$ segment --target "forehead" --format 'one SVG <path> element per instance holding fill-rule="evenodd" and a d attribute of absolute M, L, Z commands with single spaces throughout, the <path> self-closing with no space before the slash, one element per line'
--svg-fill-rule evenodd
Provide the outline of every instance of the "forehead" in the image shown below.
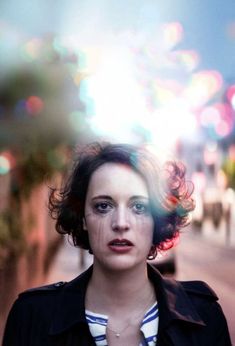
<path fill-rule="evenodd" d="M 93 191 L 105 193 L 114 192 L 133 194 L 141 194 L 148 197 L 148 192 L 147 185 L 143 177 L 139 173 L 135 171 L 129 166 L 123 164 L 117 163 L 106 163 L 101 166 L 92 174 L 88 188 L 88 192 L 92 190 Z"/>

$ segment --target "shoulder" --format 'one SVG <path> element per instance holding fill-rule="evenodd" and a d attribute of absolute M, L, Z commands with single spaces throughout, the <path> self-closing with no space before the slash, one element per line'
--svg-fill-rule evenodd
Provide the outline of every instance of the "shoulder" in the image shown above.
<path fill-rule="evenodd" d="M 28 289 L 20 293 L 19 294 L 17 299 L 16 302 L 22 303 L 26 301 L 35 301 L 40 300 L 38 301 L 44 300 L 48 300 L 53 301 L 53 297 L 56 297 L 62 289 L 62 288 L 66 286 L 67 282 L 60 281 L 52 284 L 36 287 Z"/>
<path fill-rule="evenodd" d="M 178 283 L 178 287 L 180 287 L 180 290 L 183 290 L 185 296 L 186 296 L 197 311 L 204 315 L 204 314 L 208 315 L 209 313 L 213 315 L 213 311 L 218 310 L 219 305 L 218 301 L 219 299 L 216 293 L 215 292 L 206 282 L 202 281 L 179 281 L 181 282 L 176 282 Z"/>
<path fill-rule="evenodd" d="M 185 281 L 180 283 L 181 287 L 183 287 L 184 291 L 188 297 L 191 303 L 207 325 L 219 326 L 226 325 L 226 319 L 223 312 L 221 306 L 218 301 L 219 299 L 217 295 L 213 289 L 205 282 L 201 281 Z"/>
<path fill-rule="evenodd" d="M 53 310 L 56 303 L 56 299 L 59 293 L 66 284 L 66 282 L 57 282 L 52 284 L 28 289 L 20 293 L 19 294 L 13 305 L 10 313 L 15 313 L 22 314 L 26 315 L 34 313 L 38 313 L 40 311 L 48 310 Z"/>
<path fill-rule="evenodd" d="M 231 345 L 231 343 L 228 328 L 227 321 L 221 306 L 218 301 L 219 299 L 213 289 L 206 283 L 202 281 L 186 281 L 184 282 L 180 282 L 180 284 L 189 298 L 192 304 L 204 322 L 207 327 L 205 331 L 210 333 L 208 334 L 216 335 L 216 340 L 218 345 Z"/>
<path fill-rule="evenodd" d="M 53 284 L 29 289 L 19 294 L 18 298 L 14 302 L 10 310 L 8 315 L 4 332 L 3 345 L 23 345 L 26 339 L 31 336 L 36 338 L 39 340 L 45 338 L 45 333 L 49 328 L 52 319 L 53 319 L 58 293 L 66 283 L 62 282 L 58 282 Z M 33 340 L 30 344 L 34 344 Z M 45 344 L 43 342 L 39 344 Z"/>
<path fill-rule="evenodd" d="M 217 301 L 218 299 L 218 297 L 214 290 L 205 282 L 203 281 L 180 281 L 179 283 L 183 288 L 185 292 L 186 292 L 188 296 L 197 298 L 201 299 L 205 299 L 213 301 Z"/>
<path fill-rule="evenodd" d="M 19 298 L 30 297 L 30 296 L 39 295 L 43 295 L 49 293 L 50 293 L 52 294 L 57 292 L 68 283 L 64 281 L 60 281 L 52 284 L 41 286 L 28 289 L 24 291 L 19 294 Z"/>

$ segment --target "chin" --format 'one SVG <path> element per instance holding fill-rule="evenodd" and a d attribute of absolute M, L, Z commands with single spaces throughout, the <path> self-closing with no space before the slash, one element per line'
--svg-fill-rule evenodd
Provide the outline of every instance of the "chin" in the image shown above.
<path fill-rule="evenodd" d="M 124 256 L 123 256 L 119 258 L 109 258 L 109 260 L 106 259 L 105 262 L 102 263 L 102 267 L 105 268 L 110 271 L 110 270 L 115 271 L 124 271 L 131 270 L 143 264 L 145 265 L 146 263 L 146 261 L 137 262 L 137 261 L 130 258 L 124 258 Z"/>

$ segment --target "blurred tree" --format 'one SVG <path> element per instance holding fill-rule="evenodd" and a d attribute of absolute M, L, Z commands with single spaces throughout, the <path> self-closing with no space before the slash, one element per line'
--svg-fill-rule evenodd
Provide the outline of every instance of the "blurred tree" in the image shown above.
<path fill-rule="evenodd" d="M 22 249 L 22 238 L 24 234 L 20 222 L 20 204 L 22 200 L 29 197 L 33 189 L 47 179 L 51 178 L 56 173 L 66 171 L 70 148 L 84 139 L 88 130 L 85 117 L 85 108 L 79 97 L 79 81 L 83 80 L 83 75 L 79 71 L 78 55 L 71 52 L 58 52 L 54 46 L 55 37 L 47 37 L 38 44 L 39 40 L 35 39 L 24 46 L 34 53 L 29 62 L 7 72 L 0 82 L 0 174 L 5 174 L 11 171 L 10 203 L 8 208 L 0 211 L 0 248 L 5 248 L 11 244 Z M 7 169 L 1 169 L 1 164 L 6 164 L 6 160 L 8 164 Z"/>

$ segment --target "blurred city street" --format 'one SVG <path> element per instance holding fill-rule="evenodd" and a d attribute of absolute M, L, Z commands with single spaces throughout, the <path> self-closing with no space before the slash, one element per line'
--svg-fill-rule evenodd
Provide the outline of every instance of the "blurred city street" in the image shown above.
<path fill-rule="evenodd" d="M 208 237 L 200 233 L 196 232 L 189 226 L 181 236 L 181 240 L 177 247 L 177 268 L 176 279 L 183 280 L 199 280 L 206 281 L 213 289 L 219 297 L 219 300 L 227 319 L 233 343 L 235 345 L 235 298 L 234 294 L 235 290 L 235 271 L 234 267 L 235 255 L 235 247 L 227 247 L 217 241 L 209 241 Z M 53 283 L 59 281 L 67 281 L 73 279 L 92 263 L 92 256 L 85 252 L 84 253 L 85 266 L 81 266 L 81 253 L 79 249 L 75 248 L 65 240 L 63 245 L 58 252 L 56 256 L 45 284 Z M 208 222 L 206 227 L 211 227 L 211 232 L 214 231 Z"/>
<path fill-rule="evenodd" d="M 181 240 L 177 250 L 177 258 L 178 268 L 176 277 L 180 280 L 199 280 L 206 281 L 211 288 L 215 291 L 219 298 L 219 301 L 223 309 L 227 319 L 233 343 L 235 345 L 235 299 L 234 295 L 235 289 L 235 270 L 234 266 L 235 256 L 235 248 L 229 248 L 214 242 L 209 242 L 208 238 L 203 237 L 188 230 L 181 236 Z"/>
<path fill-rule="evenodd" d="M 192 225 L 185 229 L 175 250 L 170 250 L 162 261 L 164 266 L 171 257 L 172 273 L 177 267 L 175 277 L 180 280 L 204 280 L 217 292 L 228 322 L 233 342 L 235 346 L 235 107 L 235 11 L 234 0 L 217 0 L 199 1 L 187 0 L 143 1 L 87 0 L 54 2 L 45 0 L 19 1 L 8 0 L 0 2 L 0 259 L 0 344 L 4 324 L 11 305 L 18 293 L 28 288 L 61 281 L 69 281 L 86 269 L 92 262 L 92 256 L 69 243 L 66 238 L 63 243 L 55 230 L 56 215 L 48 214 L 48 194 L 61 187 L 78 154 L 86 144 L 94 142 L 128 143 L 140 146 L 156 154 L 160 166 L 167 161 L 180 161 L 185 169 L 185 181 L 180 186 L 182 191 L 179 196 L 173 195 L 179 199 L 193 195 L 196 207 L 192 214 Z M 177 212 L 181 217 L 181 204 Z"/>

